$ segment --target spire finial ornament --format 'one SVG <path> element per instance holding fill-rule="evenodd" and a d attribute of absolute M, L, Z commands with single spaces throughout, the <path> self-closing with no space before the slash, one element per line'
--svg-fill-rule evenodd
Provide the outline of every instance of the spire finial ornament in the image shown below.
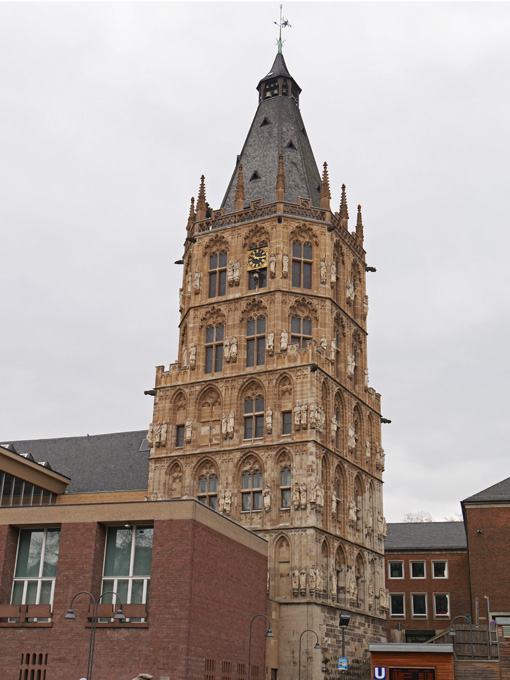
<path fill-rule="evenodd" d="M 356 232 L 357 236 L 363 241 L 364 234 L 363 232 L 362 213 L 361 209 L 361 205 L 358 205 Z"/>
<path fill-rule="evenodd" d="M 320 189 L 320 207 L 329 211 L 330 207 L 330 200 L 331 196 L 330 191 L 328 171 L 328 167 L 327 162 L 324 162 L 323 167 L 323 172 L 321 184 Z"/>
<path fill-rule="evenodd" d="M 239 167 L 237 183 L 235 194 L 235 208 L 236 212 L 242 211 L 244 207 L 245 195 L 244 185 L 243 168 L 242 164 L 240 164 Z"/>
<path fill-rule="evenodd" d="M 279 158 L 277 178 L 276 187 L 277 201 L 282 202 L 284 201 L 285 187 L 285 180 L 283 160 L 283 153 L 279 153 Z"/>
<path fill-rule="evenodd" d="M 189 214 L 188 221 L 188 230 L 194 222 L 195 220 L 194 199 L 194 197 L 191 197 Z"/>
<path fill-rule="evenodd" d="M 282 54 L 282 48 L 283 44 L 282 37 L 282 29 L 287 27 L 291 28 L 289 21 L 283 18 L 282 13 L 282 6 L 280 3 L 280 18 L 279 22 L 274 22 L 279 28 L 279 38 L 277 42 L 278 48 L 278 53 Z"/>
<path fill-rule="evenodd" d="M 342 226 L 347 227 L 347 222 L 349 217 L 347 204 L 346 193 L 346 186 L 344 183 L 342 186 L 342 190 L 340 208 L 340 217 Z"/>
<path fill-rule="evenodd" d="M 206 203 L 205 180 L 205 176 L 203 175 L 201 176 L 199 192 L 196 207 L 196 220 L 199 221 L 205 219 L 207 207 Z"/>

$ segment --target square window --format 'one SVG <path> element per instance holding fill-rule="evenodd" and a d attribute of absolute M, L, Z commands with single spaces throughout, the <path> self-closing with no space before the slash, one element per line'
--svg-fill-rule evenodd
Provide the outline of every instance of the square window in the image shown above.
<path fill-rule="evenodd" d="M 404 594 L 390 594 L 390 615 L 393 617 L 397 617 L 404 618 Z"/>
<path fill-rule="evenodd" d="M 447 578 L 448 576 L 447 561 L 433 561 L 432 565 L 433 567 L 433 578 Z"/>
<path fill-rule="evenodd" d="M 282 412 L 282 434 L 287 435 L 292 433 L 292 414 L 291 410 L 286 412 Z"/>
<path fill-rule="evenodd" d="M 403 561 L 389 561 L 389 578 L 403 578 Z"/>
<path fill-rule="evenodd" d="M 425 568 L 425 561 L 411 561 L 410 564 L 411 578 L 425 578 L 426 573 Z"/>
<path fill-rule="evenodd" d="M 434 608 L 435 616 L 442 617 L 449 617 L 449 594 L 434 594 Z"/>
<path fill-rule="evenodd" d="M 413 617 L 426 617 L 427 613 L 426 606 L 426 594 L 411 594 L 412 608 L 412 613 Z"/>

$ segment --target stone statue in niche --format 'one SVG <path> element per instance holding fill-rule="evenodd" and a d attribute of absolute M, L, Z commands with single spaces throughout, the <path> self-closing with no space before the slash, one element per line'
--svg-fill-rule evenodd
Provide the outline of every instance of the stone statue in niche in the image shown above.
<path fill-rule="evenodd" d="M 291 570 L 291 574 L 292 590 L 294 595 L 297 595 L 299 590 L 299 570 L 295 567 Z"/>
<path fill-rule="evenodd" d="M 370 461 L 371 457 L 371 443 L 369 439 L 367 439 L 365 445 L 366 450 L 365 454 L 365 458 L 367 463 Z"/>
<path fill-rule="evenodd" d="M 231 361 L 235 363 L 237 360 L 238 350 L 238 346 L 237 337 L 234 336 L 230 341 L 230 357 Z"/>
<path fill-rule="evenodd" d="M 320 432 L 324 432 L 326 423 L 325 412 L 323 407 L 322 405 L 317 407 L 317 422 L 318 428 Z"/>
<path fill-rule="evenodd" d="M 367 317 L 369 309 L 369 300 L 368 295 L 365 295 L 363 301 L 363 311 L 364 317 Z"/>
<path fill-rule="evenodd" d="M 188 352 L 187 348 L 184 348 L 182 352 L 182 356 L 183 358 L 182 362 L 182 366 L 185 367 L 188 365 Z"/>
<path fill-rule="evenodd" d="M 335 341 L 334 338 L 331 342 L 331 359 L 333 362 L 336 361 L 337 346 Z"/>
<path fill-rule="evenodd" d="M 378 470 L 384 471 L 385 469 L 385 455 L 384 450 L 378 442 L 376 449 L 376 466 Z"/>
<path fill-rule="evenodd" d="M 224 504 L 224 510 L 225 514 L 230 515 L 231 513 L 232 497 L 232 493 L 229 489 L 225 491 Z"/>
<path fill-rule="evenodd" d="M 229 286 L 233 287 L 234 283 L 234 265 L 231 260 L 230 260 L 227 267 L 227 279 Z"/>
<path fill-rule="evenodd" d="M 235 414 L 233 411 L 229 414 L 227 426 L 227 431 L 228 437 L 232 439 L 234 435 L 235 427 Z"/>
<path fill-rule="evenodd" d="M 192 281 L 192 276 L 190 272 L 187 277 L 187 297 L 189 298 L 191 297 Z"/>
<path fill-rule="evenodd" d="M 338 428 L 337 416 L 334 413 L 331 419 L 331 438 L 333 442 L 334 440 L 335 442 Z"/>
<path fill-rule="evenodd" d="M 311 404 L 309 408 L 309 422 L 310 428 L 315 429 L 317 426 L 317 407 L 315 404 Z"/>
<path fill-rule="evenodd" d="M 320 281 L 321 285 L 325 285 L 326 284 L 327 276 L 327 267 L 326 260 L 325 258 L 321 258 L 320 265 Z"/>
<path fill-rule="evenodd" d="M 369 373 L 368 369 L 364 369 L 364 383 L 365 387 L 368 387 L 369 385 Z"/>
<path fill-rule="evenodd" d="M 289 257 L 288 253 L 284 252 L 282 258 L 282 278 L 286 278 L 288 277 L 289 269 Z"/>
<path fill-rule="evenodd" d="M 351 571 L 349 579 L 349 591 L 350 599 L 353 601 L 357 600 L 357 586 L 356 581 L 355 574 Z"/>
<path fill-rule="evenodd" d="M 266 348 L 268 352 L 269 355 L 272 356 L 274 352 L 274 333 L 273 331 L 269 331 L 267 335 L 266 342 Z"/>
<path fill-rule="evenodd" d="M 300 403 L 297 403 L 295 407 L 293 408 L 294 420 L 294 427 L 296 431 L 299 431 L 301 426 L 301 407 Z"/>
<path fill-rule="evenodd" d="M 223 413 L 222 416 L 222 428 L 221 426 L 222 431 L 222 435 L 225 440 L 227 437 L 227 431 L 228 421 L 227 417 L 225 413 Z"/>
<path fill-rule="evenodd" d="M 191 345 L 189 349 L 189 364 L 191 369 L 195 369 L 196 363 L 196 347 L 195 345 Z"/>
<path fill-rule="evenodd" d="M 315 505 L 317 496 L 317 484 L 314 480 L 310 485 L 309 499 L 310 505 Z"/>
<path fill-rule="evenodd" d="M 307 576 L 306 568 L 302 567 L 300 571 L 299 580 L 299 586 L 301 596 L 306 594 Z"/>
<path fill-rule="evenodd" d="M 300 503 L 300 489 L 299 484 L 294 484 L 293 491 L 293 503 L 295 510 L 299 509 Z"/>
<path fill-rule="evenodd" d="M 330 283 L 333 287 L 336 283 L 337 277 L 337 268 L 335 262 L 332 262 L 331 266 L 330 267 Z"/>
<path fill-rule="evenodd" d="M 325 355 L 327 351 L 327 338 L 323 336 L 320 340 L 320 347 L 324 353 Z"/>
<path fill-rule="evenodd" d="M 149 426 L 148 431 L 146 437 L 148 443 L 151 449 L 154 443 L 154 428 L 152 422 Z"/>
<path fill-rule="evenodd" d="M 316 495 L 316 504 L 317 508 L 322 509 L 324 506 L 324 490 L 323 486 L 319 484 L 318 486 L 317 484 Z"/>
<path fill-rule="evenodd" d="M 347 283 L 346 290 L 346 297 L 348 302 L 351 303 L 354 301 L 355 297 L 355 290 L 354 285 L 352 281 L 348 281 Z"/>
<path fill-rule="evenodd" d="M 218 512 L 222 513 L 224 511 L 225 497 L 225 491 L 223 490 L 219 492 L 218 503 Z"/>
<path fill-rule="evenodd" d="M 307 489 L 306 484 L 301 484 L 300 487 L 300 500 L 301 508 L 304 509 L 306 508 L 307 498 Z"/>
<path fill-rule="evenodd" d="M 234 263 L 234 283 L 237 287 L 238 286 L 240 282 L 240 264 L 239 260 L 236 259 Z"/>
<path fill-rule="evenodd" d="M 271 507 L 271 492 L 269 486 L 266 486 L 263 490 L 262 494 L 263 496 L 263 504 L 265 512 L 269 512 Z"/>
<path fill-rule="evenodd" d="M 354 375 L 355 363 L 354 355 L 348 352 L 347 357 L 347 377 L 351 377 Z"/>
<path fill-rule="evenodd" d="M 322 593 L 325 591 L 324 582 L 324 576 L 322 567 L 318 567 L 316 570 L 316 589 L 318 593 Z"/>
<path fill-rule="evenodd" d="M 356 439 L 354 427 L 350 424 L 348 427 L 348 449 L 351 453 L 356 447 Z"/>
<path fill-rule="evenodd" d="M 266 430 L 267 434 L 271 434 L 272 432 L 273 418 L 273 413 L 271 408 L 269 407 L 266 411 Z"/>
<path fill-rule="evenodd" d="M 189 419 L 185 421 L 185 439 L 186 443 L 191 443 L 192 437 L 192 424 L 193 420 Z"/>
<path fill-rule="evenodd" d="M 301 406 L 300 421 L 302 430 L 307 428 L 307 423 L 308 405 L 304 402 Z"/>
<path fill-rule="evenodd" d="M 337 504 L 338 500 L 336 496 L 335 491 L 333 491 L 332 494 L 332 500 L 331 505 L 332 517 L 336 519 L 337 509 Z"/>
<path fill-rule="evenodd" d="M 349 523 L 351 524 L 355 524 L 357 519 L 357 510 L 355 502 L 351 500 L 348 505 L 348 509 Z"/>
<path fill-rule="evenodd" d="M 288 347 L 288 335 L 287 331 L 283 330 L 282 332 L 281 330 L 280 346 L 280 350 L 282 351 L 286 351 Z"/>
<path fill-rule="evenodd" d="M 155 425 L 153 429 L 153 440 L 156 447 L 160 447 L 161 441 L 161 425 Z"/>
<path fill-rule="evenodd" d="M 313 566 L 309 569 L 309 591 L 310 593 L 314 593 L 316 589 L 316 572 L 315 565 L 311 565 Z"/>
<path fill-rule="evenodd" d="M 201 275 L 202 277 L 201 271 L 197 269 L 195 273 L 193 286 L 195 291 L 195 294 L 198 294 L 200 290 L 201 284 Z"/>
<path fill-rule="evenodd" d="M 179 288 L 179 312 L 183 312 L 182 311 L 184 307 L 184 296 L 183 289 L 181 288 Z"/>
<path fill-rule="evenodd" d="M 270 278 L 275 278 L 276 272 L 276 256 L 273 252 L 269 257 L 269 272 Z"/>
<path fill-rule="evenodd" d="M 226 363 L 230 363 L 230 341 L 227 337 L 224 342 L 224 358 Z"/>
<path fill-rule="evenodd" d="M 332 571 L 330 579 L 331 589 L 331 595 L 333 600 L 336 601 L 337 597 L 337 588 L 338 586 L 337 575 L 335 567 L 333 567 L 333 571 Z"/>
<path fill-rule="evenodd" d="M 380 588 L 379 592 L 379 596 L 380 604 L 381 609 L 387 610 L 389 607 L 389 592 L 388 590 L 384 588 Z"/>

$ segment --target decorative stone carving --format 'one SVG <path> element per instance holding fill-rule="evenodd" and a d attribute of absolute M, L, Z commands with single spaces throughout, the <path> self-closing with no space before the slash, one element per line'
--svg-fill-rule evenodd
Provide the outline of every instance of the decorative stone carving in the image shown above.
<path fill-rule="evenodd" d="M 348 448 L 349 452 L 351 452 L 355 449 L 356 445 L 356 439 L 354 427 L 350 424 L 348 427 Z"/>
<path fill-rule="evenodd" d="M 348 352 L 347 357 L 347 377 L 350 378 L 354 375 L 355 363 L 354 355 Z"/>
<path fill-rule="evenodd" d="M 327 276 L 327 267 L 326 260 L 325 258 L 321 258 L 320 265 L 320 281 L 321 285 L 325 285 L 326 284 Z"/>
<path fill-rule="evenodd" d="M 187 277 L 187 297 L 189 298 L 191 297 L 192 283 L 192 276 L 190 272 Z"/>
<path fill-rule="evenodd" d="M 284 330 L 282 332 L 281 330 L 280 346 L 280 350 L 282 351 L 286 351 L 288 347 L 288 332 Z"/>
<path fill-rule="evenodd" d="M 364 369 L 364 383 L 365 387 L 368 387 L 369 385 L 369 373 L 368 369 Z"/>
<path fill-rule="evenodd" d="M 184 296 L 183 289 L 181 288 L 179 288 L 179 312 L 182 312 L 184 307 Z"/>
<path fill-rule="evenodd" d="M 269 331 L 266 338 L 266 350 L 271 357 L 274 353 L 274 333 L 273 331 Z"/>
<path fill-rule="evenodd" d="M 317 428 L 320 432 L 324 432 L 326 423 L 324 407 L 321 405 L 317 407 Z"/>
<path fill-rule="evenodd" d="M 332 287 L 336 284 L 337 276 L 337 268 L 335 262 L 332 262 L 331 266 L 330 267 L 330 283 Z"/>
<path fill-rule="evenodd" d="M 324 593 L 325 589 L 324 584 L 324 576 L 322 567 L 318 567 L 316 570 L 316 591 L 319 593 Z"/>
<path fill-rule="evenodd" d="M 201 275 L 202 277 L 201 271 L 197 269 L 195 273 L 194 279 L 193 286 L 195 293 L 196 294 L 198 294 L 200 290 L 201 284 Z"/>
<path fill-rule="evenodd" d="M 300 487 L 300 504 L 302 509 L 306 509 L 307 499 L 307 488 L 306 484 L 301 484 Z"/>
<path fill-rule="evenodd" d="M 299 591 L 299 570 L 295 567 L 294 567 L 291 572 L 291 579 L 293 595 L 297 595 Z"/>
<path fill-rule="evenodd" d="M 238 347 L 237 336 L 236 338 L 235 336 L 231 338 L 230 343 L 230 356 L 231 362 L 235 363 L 237 361 L 238 351 Z"/>
<path fill-rule="evenodd" d="M 192 425 L 193 421 L 191 419 L 187 419 L 185 423 L 185 442 L 187 443 L 191 443 L 192 437 Z"/>
<path fill-rule="evenodd" d="M 363 314 L 365 318 L 367 317 L 369 309 L 369 300 L 368 295 L 365 295 L 363 301 Z"/>
<path fill-rule="evenodd" d="M 369 439 L 367 439 L 365 443 L 365 459 L 367 463 L 370 461 L 371 457 L 371 443 Z"/>
<path fill-rule="evenodd" d="M 355 290 L 354 285 L 352 281 L 348 281 L 347 283 L 346 290 L 346 296 L 348 303 L 352 303 L 354 301 L 355 297 Z"/>
<path fill-rule="evenodd" d="M 224 501 L 224 510 L 225 514 L 230 515 L 231 513 L 232 497 L 232 493 L 228 488 L 225 492 Z"/>
<path fill-rule="evenodd" d="M 376 468 L 381 471 L 385 471 L 385 455 L 384 450 L 380 444 L 378 443 L 376 447 Z"/>
<path fill-rule="evenodd" d="M 236 259 L 234 263 L 234 282 L 235 286 L 238 286 L 240 282 L 240 264 L 239 260 Z"/>
<path fill-rule="evenodd" d="M 266 486 L 263 490 L 262 494 L 263 496 L 263 505 L 265 512 L 269 512 L 271 507 L 271 492 L 269 486 Z"/>
<path fill-rule="evenodd" d="M 380 605 L 381 609 L 385 610 L 389 609 L 389 591 L 385 588 L 380 588 L 379 593 L 379 597 Z"/>
<path fill-rule="evenodd" d="M 269 407 L 266 411 L 266 417 L 265 421 L 266 427 L 266 431 L 267 435 L 272 433 L 273 419 L 273 413 L 271 408 Z"/>
<path fill-rule="evenodd" d="M 154 444 L 154 427 L 152 423 L 149 426 L 146 438 L 150 448 L 152 448 Z"/>
<path fill-rule="evenodd" d="M 324 490 L 323 486 L 319 484 L 316 489 L 316 507 L 321 510 L 324 506 Z"/>
<path fill-rule="evenodd" d="M 355 502 L 352 499 L 349 503 L 348 508 L 348 512 L 349 522 L 352 526 L 356 523 L 357 517 L 357 510 Z"/>
<path fill-rule="evenodd" d="M 226 363 L 230 363 L 230 341 L 227 337 L 224 341 L 223 348 L 224 358 Z"/>
<path fill-rule="evenodd" d="M 289 257 L 288 253 L 284 252 L 282 258 L 282 278 L 286 278 L 288 277 L 289 269 Z"/>
<path fill-rule="evenodd" d="M 223 438 L 225 439 L 227 438 L 228 430 L 227 431 L 228 425 L 228 420 L 227 416 L 224 412 L 222 415 L 222 420 L 221 429 Z"/>
<path fill-rule="evenodd" d="M 320 347 L 324 353 L 325 355 L 327 351 L 327 341 L 326 337 L 322 336 L 320 340 Z"/>
<path fill-rule="evenodd" d="M 306 594 L 307 576 L 306 568 L 302 567 L 300 570 L 299 579 L 299 585 L 300 595 L 303 595 L 302 596 Z"/>
<path fill-rule="evenodd" d="M 218 512 L 222 513 L 224 512 L 225 498 L 225 491 L 221 490 L 218 497 L 218 506 L 217 508 Z"/>
<path fill-rule="evenodd" d="M 196 366 L 196 349 L 195 345 L 191 345 L 189 349 L 189 364 L 191 369 L 194 370 Z"/>
<path fill-rule="evenodd" d="M 309 590 L 310 594 L 315 592 L 317 583 L 316 582 L 316 570 L 315 565 L 311 565 L 313 566 L 309 569 Z"/>
<path fill-rule="evenodd" d="M 300 505 L 300 488 L 299 484 L 294 484 L 293 491 L 293 503 L 295 510 L 299 509 Z"/>
<path fill-rule="evenodd" d="M 338 500 L 334 491 L 333 490 L 332 496 L 331 509 L 333 518 L 336 518 L 337 512 L 337 504 Z"/>
<path fill-rule="evenodd" d="M 227 280 L 230 287 L 234 286 L 234 265 L 231 260 L 230 260 L 227 267 Z"/>
<path fill-rule="evenodd" d="M 307 428 L 307 423 L 308 417 L 307 419 L 308 411 L 308 406 L 306 403 L 302 403 L 304 404 L 301 404 L 301 426 L 302 430 Z"/>
<path fill-rule="evenodd" d="M 317 494 L 317 484 L 314 480 L 310 485 L 309 500 L 311 506 L 315 506 L 316 502 Z"/>
<path fill-rule="evenodd" d="M 301 427 L 301 406 L 299 402 L 293 409 L 294 419 L 294 430 L 299 431 Z"/>
<path fill-rule="evenodd" d="M 276 274 L 276 255 L 272 252 L 269 257 L 269 274 L 270 278 L 275 278 Z"/>
<path fill-rule="evenodd" d="M 227 425 L 227 432 L 228 438 L 232 438 L 234 437 L 235 425 L 235 414 L 232 410 L 229 415 Z"/>
<path fill-rule="evenodd" d="M 356 601 L 357 599 L 357 591 L 358 591 L 354 572 L 351 571 L 349 577 L 349 594 L 351 601 Z"/>
<path fill-rule="evenodd" d="M 311 404 L 309 408 L 309 422 L 310 428 L 315 429 L 317 426 L 317 407 L 315 404 Z"/>

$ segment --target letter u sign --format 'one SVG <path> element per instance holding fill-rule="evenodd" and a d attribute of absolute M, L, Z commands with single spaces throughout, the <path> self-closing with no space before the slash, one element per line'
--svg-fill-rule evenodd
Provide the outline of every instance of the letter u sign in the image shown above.
<path fill-rule="evenodd" d="M 374 667 L 374 680 L 386 680 L 387 675 L 386 674 L 386 667 Z"/>

